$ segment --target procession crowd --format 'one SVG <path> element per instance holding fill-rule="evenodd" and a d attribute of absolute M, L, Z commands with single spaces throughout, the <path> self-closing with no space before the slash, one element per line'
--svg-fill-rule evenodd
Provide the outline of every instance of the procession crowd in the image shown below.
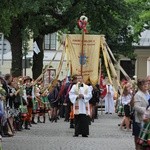
<path fill-rule="evenodd" d="M 70 122 L 70 128 L 74 128 L 74 116 L 72 104 L 69 98 L 69 93 L 73 85 L 77 83 L 77 79 L 76 76 L 68 78 L 61 81 L 59 79 L 56 84 L 52 84 L 51 89 L 45 88 L 43 82 L 39 80 L 36 84 L 29 76 L 23 77 L 13 78 L 10 74 L 6 74 L 4 77 L 0 77 L 0 120 L 1 118 L 0 127 L 0 136 L 1 134 L 0 140 L 3 137 L 11 137 L 15 135 L 16 131 L 30 130 L 33 124 L 45 123 L 46 119 L 46 114 L 48 114 L 49 122 L 57 122 L 60 118 L 64 118 L 64 121 Z M 93 121 L 97 116 L 97 112 L 96 105 L 99 101 L 99 88 L 95 87 L 93 91 L 93 97 L 90 101 L 91 105 L 90 104 L 91 111 L 88 113 L 92 115 L 89 117 L 89 121 Z"/>
<path fill-rule="evenodd" d="M 51 123 L 57 123 L 60 118 L 64 118 L 64 122 L 65 121 L 70 123 L 70 128 L 74 128 L 74 137 L 82 136 L 83 137 L 88 137 L 89 133 L 89 126 L 94 120 L 98 118 L 98 105 L 101 101 L 105 101 L 105 114 L 110 115 L 114 113 L 117 113 L 119 117 L 122 117 L 122 121 L 119 125 L 121 131 L 132 133 L 134 137 L 136 150 L 150 150 L 150 92 L 150 76 L 144 79 L 138 79 L 135 87 L 130 81 L 123 81 L 121 84 L 122 88 L 122 92 L 118 91 L 119 94 L 116 97 L 113 85 L 108 81 L 102 86 L 98 84 L 93 86 L 90 82 L 84 83 L 82 75 L 75 75 L 71 77 L 65 79 L 61 81 L 59 80 L 55 83 L 50 85 L 52 87 L 45 87 L 43 81 L 34 82 L 29 76 L 13 78 L 10 74 L 6 74 L 4 77 L 0 77 L 0 136 L 1 141 L 3 137 L 10 137 L 14 136 L 17 131 L 29 130 L 32 129 L 33 124 L 45 123 L 46 119 L 46 114 L 48 114 L 48 118 Z M 114 98 L 117 102 L 115 104 Z"/>

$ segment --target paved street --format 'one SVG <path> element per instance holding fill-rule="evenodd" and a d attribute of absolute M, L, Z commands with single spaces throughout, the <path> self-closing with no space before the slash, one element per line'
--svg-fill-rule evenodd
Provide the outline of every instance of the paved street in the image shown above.
<path fill-rule="evenodd" d="M 3 150 L 134 150 L 134 144 L 132 134 L 131 132 L 127 132 L 119 130 L 118 123 L 120 123 L 121 118 L 119 118 L 116 114 L 112 115 L 99 114 L 99 119 L 95 120 L 95 122 L 90 125 L 90 135 L 88 138 L 78 137 L 73 137 L 73 135 L 74 129 L 70 129 L 69 127 L 69 123 L 62 121 L 65 119 L 61 119 L 56 123 L 52 123 L 47 120 L 45 124 L 41 123 L 32 126 L 32 129 L 29 131 L 24 130 L 21 132 L 17 132 L 15 136 L 13 137 L 7 138 L 3 138 L 2 145 L 3 146 Z"/>

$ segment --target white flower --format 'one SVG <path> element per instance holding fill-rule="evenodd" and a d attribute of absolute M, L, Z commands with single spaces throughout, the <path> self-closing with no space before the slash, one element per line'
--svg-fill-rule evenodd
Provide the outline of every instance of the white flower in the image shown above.
<path fill-rule="evenodd" d="M 135 75 L 132 77 L 135 79 L 137 79 L 137 76 Z"/>
<path fill-rule="evenodd" d="M 80 18 L 80 20 L 87 22 L 88 20 L 89 19 L 85 16 L 83 14 Z"/>

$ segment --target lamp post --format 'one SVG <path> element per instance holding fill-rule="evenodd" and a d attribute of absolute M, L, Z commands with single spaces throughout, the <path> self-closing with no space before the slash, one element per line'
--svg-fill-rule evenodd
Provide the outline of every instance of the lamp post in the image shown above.
<path fill-rule="evenodd" d="M 132 71 L 132 78 L 135 74 L 135 70 L 136 58 L 131 58 Z"/>
<path fill-rule="evenodd" d="M 0 76 L 2 72 L 3 59 L 4 49 L 4 37 L 3 33 L 0 33 L 0 50 L 1 56 L 1 60 L 0 67 L 1 65 L 0 70 Z"/>
<path fill-rule="evenodd" d="M 28 48 L 28 44 L 27 40 L 24 40 L 23 46 L 24 54 L 24 59 L 23 63 L 25 64 L 23 64 L 24 70 L 24 76 L 26 76 L 26 70 L 28 66 L 27 65 L 27 60 Z"/>

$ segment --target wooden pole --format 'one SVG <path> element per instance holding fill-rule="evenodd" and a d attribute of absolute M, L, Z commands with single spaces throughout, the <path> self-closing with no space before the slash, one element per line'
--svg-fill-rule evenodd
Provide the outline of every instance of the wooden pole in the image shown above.
<path fill-rule="evenodd" d="M 99 66 L 100 64 L 99 75 L 99 85 L 100 87 L 101 74 L 101 64 L 102 66 L 101 61 L 101 57 L 100 59 L 100 63 Z M 103 114 L 103 110 L 102 101 L 103 103 L 101 96 L 100 99 L 100 104 L 101 112 L 101 116 Z M 100 90 L 101 90 L 101 89 L 100 88 Z"/>
<path fill-rule="evenodd" d="M 83 67 L 83 63 L 84 49 L 84 34 L 85 34 L 83 30 L 82 31 L 82 42 L 81 53 L 80 57 L 81 65 L 81 75 L 82 77 Z"/>

